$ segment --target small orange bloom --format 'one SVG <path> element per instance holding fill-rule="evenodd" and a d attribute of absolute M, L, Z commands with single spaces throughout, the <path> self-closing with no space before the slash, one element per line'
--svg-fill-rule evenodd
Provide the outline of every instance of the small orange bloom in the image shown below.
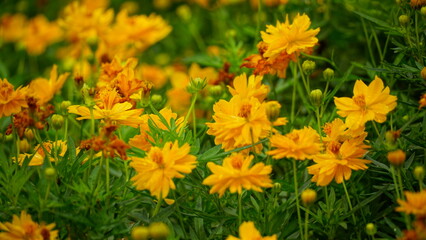
<path fill-rule="evenodd" d="M 0 118 L 2 117 L 9 116 L 16 113 L 20 112 L 22 108 L 28 107 L 26 99 L 27 87 L 22 88 L 20 87 L 17 89 L 15 91 L 13 85 L 9 83 L 7 79 L 0 79 Z"/>
<path fill-rule="evenodd" d="M 417 109 L 420 109 L 426 106 L 426 93 L 424 94 L 420 97 L 419 104 L 419 108 Z"/>
<path fill-rule="evenodd" d="M 426 190 L 424 190 L 420 192 L 412 192 L 406 191 L 404 192 L 407 200 L 406 201 L 399 199 L 397 200 L 400 206 L 396 208 L 396 211 L 400 212 L 404 212 L 407 214 L 413 214 L 417 216 L 426 217 Z"/>

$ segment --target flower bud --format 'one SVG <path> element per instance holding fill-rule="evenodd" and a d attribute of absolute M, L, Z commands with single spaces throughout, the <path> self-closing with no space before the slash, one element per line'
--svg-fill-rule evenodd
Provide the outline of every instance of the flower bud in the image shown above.
<path fill-rule="evenodd" d="M 279 182 L 275 182 L 273 185 L 273 189 L 272 189 L 274 193 L 280 193 L 282 189 L 281 189 L 282 187 L 280 183 Z"/>
<path fill-rule="evenodd" d="M 424 16 L 426 16 L 426 6 L 423 6 L 420 11 L 420 13 Z"/>
<path fill-rule="evenodd" d="M 413 172 L 414 176 L 417 179 L 415 180 L 422 181 L 423 181 L 425 174 L 424 167 L 422 166 L 419 166 L 415 167 L 415 168 Z"/>
<path fill-rule="evenodd" d="M 149 239 L 149 231 L 148 227 L 141 226 L 137 226 L 132 229 L 132 231 L 131 236 L 133 240 L 145 240 Z"/>
<path fill-rule="evenodd" d="M 406 25 L 408 24 L 410 20 L 409 16 L 405 15 L 400 15 L 399 17 L 399 21 L 401 25 Z"/>
<path fill-rule="evenodd" d="M 23 138 L 25 139 L 20 140 L 19 143 L 19 149 L 21 153 L 25 153 L 29 151 L 30 149 L 30 145 L 27 140 L 28 139 Z"/>
<path fill-rule="evenodd" d="M 281 106 L 277 101 L 268 101 L 266 104 L 266 114 L 268 118 L 268 119 L 272 124 L 278 118 L 280 114 L 280 110 Z"/>
<path fill-rule="evenodd" d="M 310 94 L 310 99 L 312 103 L 315 107 L 317 107 L 321 106 L 322 102 L 323 94 L 321 90 L 319 89 L 314 89 L 316 90 L 312 90 Z"/>
<path fill-rule="evenodd" d="M 61 105 L 61 109 L 62 111 L 67 112 L 68 107 L 72 105 L 73 104 L 69 101 L 62 101 Z"/>
<path fill-rule="evenodd" d="M 398 150 L 390 152 L 387 154 L 387 158 L 388 160 L 392 165 L 397 167 L 398 166 L 402 165 L 405 161 L 406 157 L 406 153 L 403 151 L 399 149 Z"/>
<path fill-rule="evenodd" d="M 56 169 L 52 167 L 49 167 L 45 169 L 44 174 L 45 172 L 46 179 L 51 180 L 55 179 L 56 175 Z"/>
<path fill-rule="evenodd" d="M 150 224 L 149 229 L 150 236 L 155 240 L 160 240 L 167 239 L 168 236 L 170 231 L 167 225 L 161 222 L 155 222 Z"/>
<path fill-rule="evenodd" d="M 423 68 L 420 73 L 421 78 L 426 81 L 426 67 L 423 67 Z M 425 6 L 424 8 L 426 8 Z"/>
<path fill-rule="evenodd" d="M 13 135 L 11 134 L 5 134 L 4 136 L 4 140 L 7 142 L 9 142 L 13 140 Z"/>
<path fill-rule="evenodd" d="M 192 16 L 191 9 L 188 5 L 185 4 L 180 6 L 176 9 L 176 13 L 182 20 L 186 21 L 188 21 L 190 20 Z"/>
<path fill-rule="evenodd" d="M 332 80 L 334 77 L 334 70 L 330 68 L 328 68 L 323 71 L 323 76 L 326 81 Z"/>
<path fill-rule="evenodd" d="M 315 62 L 314 62 L 310 60 L 305 60 L 302 64 L 302 68 L 305 73 L 305 74 L 310 75 L 314 70 L 316 66 Z"/>
<path fill-rule="evenodd" d="M 301 196 L 302 202 L 305 206 L 308 206 L 312 204 L 316 201 L 317 195 L 316 191 L 315 191 L 311 189 L 306 189 L 302 192 Z"/>
<path fill-rule="evenodd" d="M 193 79 L 192 78 L 187 89 L 188 91 L 189 92 L 193 94 L 201 90 L 207 85 L 207 81 L 198 77 L 197 77 Z"/>
<path fill-rule="evenodd" d="M 32 140 L 34 139 L 34 133 L 32 129 L 28 128 L 26 128 L 24 134 L 27 139 L 31 141 Z"/>
<path fill-rule="evenodd" d="M 214 85 L 209 88 L 209 92 L 211 96 L 218 98 L 222 95 L 223 91 L 223 87 L 220 85 Z"/>
<path fill-rule="evenodd" d="M 366 231 L 367 235 L 372 236 L 376 234 L 377 230 L 376 226 L 374 226 L 376 225 L 372 223 L 368 223 L 366 226 Z"/>
<path fill-rule="evenodd" d="M 151 97 L 151 103 L 155 106 L 160 106 L 162 104 L 163 100 L 162 96 L 158 94 L 153 94 Z"/>
<path fill-rule="evenodd" d="M 58 114 L 54 114 L 51 118 L 51 122 L 54 129 L 57 130 L 61 129 L 63 125 L 64 121 L 64 117 L 63 116 Z"/>

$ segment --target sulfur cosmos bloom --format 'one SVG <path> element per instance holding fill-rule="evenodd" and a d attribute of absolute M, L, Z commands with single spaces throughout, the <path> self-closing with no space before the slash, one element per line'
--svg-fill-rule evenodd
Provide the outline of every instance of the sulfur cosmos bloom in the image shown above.
<path fill-rule="evenodd" d="M 44 223 L 40 224 L 37 223 L 32 220 L 31 216 L 24 211 L 22 211 L 20 216 L 14 215 L 12 222 L 0 223 L 0 230 L 3 232 L 0 232 L 0 240 L 21 240 L 25 239 L 34 240 L 51 240 L 58 239 L 58 231 L 52 229 L 56 226 L 53 224 L 45 225 Z"/>
<path fill-rule="evenodd" d="M 418 101 L 419 105 L 418 109 L 420 109 L 426 106 L 426 93 L 424 94 L 420 97 L 419 103 Z"/>
<path fill-rule="evenodd" d="M 0 79 L 0 118 L 3 117 L 12 115 L 20 112 L 22 108 L 28 107 L 26 99 L 27 87 L 22 88 L 20 87 L 17 89 L 15 91 L 13 85 L 9 83 L 7 79 Z"/>
<path fill-rule="evenodd" d="M 337 113 L 342 117 L 346 117 L 345 123 L 350 128 L 357 128 L 363 125 L 368 121 L 373 120 L 377 122 L 382 123 L 386 121 L 386 115 L 396 107 L 397 103 L 397 97 L 390 94 L 389 86 L 385 88 L 382 79 L 376 76 L 374 80 L 373 80 L 368 87 L 363 81 L 359 80 L 356 81 L 353 91 L 354 96 L 352 98 L 344 97 L 339 98 L 335 97 L 334 101 L 338 110 Z"/>
<path fill-rule="evenodd" d="M 140 116 L 144 109 L 132 109 L 133 105 L 129 102 L 117 103 L 117 93 L 114 89 L 105 96 L 101 105 L 104 108 L 101 108 L 97 105 L 93 107 L 93 119 L 103 119 L 107 121 L 114 121 L 118 124 L 121 124 L 137 128 L 136 127 L 143 121 Z M 77 120 L 88 119 L 92 118 L 91 110 L 87 107 L 78 105 L 73 105 L 68 107 L 68 112 L 82 116 L 77 118 Z"/>
<path fill-rule="evenodd" d="M 335 145 L 331 148 L 327 148 L 327 151 L 325 153 L 316 155 L 313 159 L 316 164 L 308 167 L 309 174 L 313 174 L 312 182 L 316 182 L 320 186 L 326 186 L 334 179 L 337 183 L 341 183 L 345 180 L 349 180 L 351 176 L 352 170 L 364 170 L 368 168 L 367 164 L 372 162 L 368 160 L 362 159 L 367 151 L 365 148 L 361 148 L 356 141 L 349 140 L 344 142 L 340 145 Z"/>
<path fill-rule="evenodd" d="M 363 143 L 368 133 L 363 130 L 365 130 L 364 126 L 360 126 L 359 128 L 355 129 L 349 129 L 344 122 L 340 118 L 336 118 L 331 122 L 327 123 L 323 126 L 323 130 L 326 135 L 322 140 L 327 149 L 333 152 L 332 148 L 340 147 L 341 144 L 346 141 L 351 141 L 359 147 L 364 148 L 369 148 L 369 146 Z"/>
<path fill-rule="evenodd" d="M 309 30 L 311 22 L 308 16 L 304 14 L 302 15 L 298 14 L 294 19 L 291 25 L 289 21 L 287 15 L 285 23 L 277 22 L 277 26 L 268 25 L 266 31 L 267 32 L 261 32 L 262 39 L 268 46 L 266 51 L 263 55 L 264 57 L 273 58 L 277 57 L 284 52 L 289 55 L 293 54 L 293 53 L 297 54 L 301 52 L 306 52 L 315 46 L 318 42 L 316 36 L 320 30 L 319 28 Z"/>
<path fill-rule="evenodd" d="M 227 189 L 232 193 L 238 192 L 240 195 L 243 189 L 252 190 L 260 192 L 262 191 L 261 187 L 272 187 L 272 182 L 269 176 L 272 170 L 272 166 L 266 166 L 262 163 L 257 163 L 251 167 L 253 156 L 247 156 L 242 153 L 238 153 L 230 156 L 224 159 L 222 166 L 216 164 L 212 162 L 208 162 L 207 166 L 210 170 L 213 173 L 203 181 L 203 185 L 212 185 L 210 192 L 212 194 L 217 192 L 221 198 Z"/>
<path fill-rule="evenodd" d="M 274 159 L 291 158 L 298 160 L 312 159 L 312 157 L 320 152 L 321 148 L 321 144 L 319 134 L 315 130 L 310 127 L 305 127 L 299 130 L 295 130 L 285 135 L 277 134 L 273 135 L 270 139 L 271 147 L 275 148 L 275 149 L 268 151 L 267 154 L 272 156 Z"/>
<path fill-rule="evenodd" d="M 420 217 L 426 217 L 426 190 L 424 190 L 420 192 L 413 192 L 405 191 L 406 201 L 399 199 L 397 200 L 400 206 L 396 208 L 396 211 L 400 212 L 404 212 L 407 214 L 413 214 Z"/>
<path fill-rule="evenodd" d="M 149 190 L 151 194 L 159 199 L 166 198 L 170 190 L 176 188 L 172 178 L 183 178 L 185 174 L 189 174 L 196 166 L 196 157 L 190 154 L 190 146 L 186 143 L 180 147 L 177 141 L 173 143 L 171 142 L 166 142 L 163 148 L 156 147 L 152 147 L 145 158 L 133 157 L 132 156 L 130 165 L 137 171 L 136 175 L 131 179 L 138 190 Z"/>
<path fill-rule="evenodd" d="M 257 98 L 253 97 L 247 98 L 242 98 L 239 94 L 230 99 L 230 101 L 220 100 L 213 106 L 214 114 L 213 119 L 216 121 L 212 123 L 206 123 L 209 128 L 207 134 L 215 136 L 215 142 L 217 145 L 222 144 L 222 148 L 226 150 L 226 151 L 258 142 L 261 139 L 267 137 L 271 129 L 271 124 L 268 119 L 266 114 L 265 103 L 261 103 Z"/>
<path fill-rule="evenodd" d="M 247 78 L 247 75 L 244 73 L 236 77 L 233 82 L 233 86 L 234 87 L 228 86 L 230 92 L 233 96 L 238 95 L 239 95 L 243 98 L 255 97 L 256 98 L 261 102 L 264 100 L 269 92 L 269 87 L 266 85 L 262 84 L 262 81 L 263 77 L 261 76 L 256 76 L 252 75 Z"/>
<path fill-rule="evenodd" d="M 249 221 L 250 222 L 244 222 L 240 225 L 239 230 L 239 238 L 232 236 L 231 235 L 226 238 L 226 240 L 276 240 L 277 238 L 278 237 L 274 234 L 273 236 L 262 237 L 260 233 L 256 228 L 253 222 Z"/>
<path fill-rule="evenodd" d="M 58 66 L 54 65 L 51 70 L 49 79 L 41 78 L 37 78 L 31 81 L 29 85 L 29 95 L 37 100 L 37 105 L 43 105 L 51 100 L 56 93 L 60 90 L 68 77 L 69 73 L 65 73 L 58 76 L 57 67 Z"/>
<path fill-rule="evenodd" d="M 63 157 L 65 154 L 67 150 L 67 143 L 61 140 L 60 140 L 52 142 L 52 141 L 43 142 L 41 147 L 40 143 L 33 149 L 37 150 L 32 154 L 27 153 L 19 154 L 18 158 L 18 162 L 21 166 L 23 164 L 26 158 L 30 158 L 30 160 L 28 164 L 28 166 L 42 166 L 46 157 L 46 152 L 47 152 L 49 161 L 55 161 L 55 157 L 54 159 L 55 154 L 57 154 L 57 156 Z M 77 153 L 79 150 L 81 149 L 77 149 Z"/>

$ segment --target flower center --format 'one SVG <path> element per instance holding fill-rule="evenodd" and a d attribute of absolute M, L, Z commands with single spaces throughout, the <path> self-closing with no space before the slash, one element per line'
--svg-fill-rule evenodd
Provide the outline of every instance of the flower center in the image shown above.
<path fill-rule="evenodd" d="M 334 154 L 339 154 L 339 152 L 341 145 L 339 142 L 335 141 L 331 141 L 328 145 L 327 148 L 328 146 L 329 151 L 330 151 Z"/>
<path fill-rule="evenodd" d="M 13 92 L 13 86 L 11 84 L 4 82 L 0 84 L 0 97 L 3 99 L 7 99 Z"/>
<path fill-rule="evenodd" d="M 234 157 L 232 160 L 232 165 L 234 169 L 241 169 L 241 168 L 243 164 L 243 158 L 239 157 Z"/>
<path fill-rule="evenodd" d="M 240 112 L 238 114 L 239 117 L 248 118 L 251 112 L 251 106 L 252 108 L 251 104 L 243 104 L 240 109 Z"/>
<path fill-rule="evenodd" d="M 161 151 L 156 151 L 152 153 L 151 157 L 152 161 L 156 163 L 160 168 L 164 168 L 164 162 L 163 155 Z"/>
<path fill-rule="evenodd" d="M 364 109 L 366 108 L 366 104 L 365 97 L 362 93 L 361 95 L 354 96 L 353 99 L 353 100 L 355 103 L 356 104 L 360 107 Z"/>

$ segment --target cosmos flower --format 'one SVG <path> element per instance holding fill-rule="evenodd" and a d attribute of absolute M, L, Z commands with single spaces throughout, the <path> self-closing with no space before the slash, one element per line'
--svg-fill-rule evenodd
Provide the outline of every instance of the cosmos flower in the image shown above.
<path fill-rule="evenodd" d="M 36 152 L 32 154 L 26 153 L 20 154 L 18 157 L 18 162 L 21 166 L 23 164 L 26 158 L 30 158 L 30 160 L 28 166 L 42 166 L 46 157 L 46 151 L 47 153 L 47 159 L 50 161 L 55 161 L 54 155 L 56 154 L 59 156 L 63 157 L 65 154 L 67 150 L 67 143 L 61 140 L 60 140 L 52 142 L 53 141 L 47 141 L 42 143 L 42 147 L 39 143 L 38 145 L 34 147 L 35 151 Z M 78 153 L 79 149 L 77 149 Z"/>
<path fill-rule="evenodd" d="M 420 109 L 426 106 L 426 93 L 424 94 L 420 97 L 419 104 L 418 110 L 419 109 Z"/>
<path fill-rule="evenodd" d="M 334 101 L 338 110 L 337 113 L 342 117 L 346 117 L 345 123 L 349 128 L 356 129 L 363 125 L 368 121 L 373 120 L 377 122 L 382 123 L 386 121 L 386 115 L 396 107 L 397 103 L 397 96 L 390 95 L 390 91 L 389 87 L 384 87 L 383 80 L 376 76 L 374 80 L 373 80 L 368 87 L 363 81 L 359 80 L 356 81 L 353 91 L 354 95 L 352 98 L 344 97 L 339 98 L 335 97 Z"/>
<path fill-rule="evenodd" d="M 406 200 L 397 199 L 399 200 L 397 200 L 400 206 L 396 208 L 396 211 L 400 212 L 404 212 L 407 214 L 413 214 L 417 216 L 425 217 L 426 215 L 426 190 L 424 190 L 420 192 L 413 192 L 405 191 Z"/>
<path fill-rule="evenodd" d="M 233 82 L 233 87 L 229 86 L 228 87 L 228 88 L 230 92 L 233 96 L 238 95 L 239 95 L 243 98 L 255 97 L 256 98 L 261 102 L 264 100 L 269 92 L 269 87 L 266 85 L 262 84 L 262 81 L 263 77 L 261 76 L 256 76 L 252 75 L 247 78 L 247 75 L 244 73 L 235 78 Z"/>
<path fill-rule="evenodd" d="M 27 21 L 29 22 L 25 29 L 25 33 L 22 40 L 25 47 L 29 54 L 34 55 L 38 55 L 44 52 L 47 46 L 56 42 L 61 41 L 62 33 L 60 28 L 56 22 L 49 22 L 47 18 L 43 15 L 39 15 Z"/>
<path fill-rule="evenodd" d="M 27 87 L 22 88 L 20 87 L 17 89 L 15 91 L 13 85 L 9 83 L 7 79 L 0 79 L 0 118 L 2 117 L 9 116 L 16 113 L 20 112 L 22 108 L 28 107 L 26 99 Z"/>
<path fill-rule="evenodd" d="M 203 185 L 212 185 L 210 192 L 212 194 L 218 192 L 220 198 L 228 188 L 231 193 L 237 192 L 241 195 L 242 189 L 252 190 L 260 192 L 262 191 L 261 187 L 272 187 L 272 182 L 269 176 L 272 170 L 272 166 L 266 166 L 262 163 L 257 163 L 251 167 L 253 156 L 247 156 L 242 153 L 238 153 L 230 156 L 224 159 L 222 166 L 216 164 L 212 162 L 208 162 L 207 166 L 213 173 L 203 181 Z"/>
<path fill-rule="evenodd" d="M 159 199 L 166 198 L 170 190 L 176 188 L 172 178 L 183 178 L 185 174 L 189 174 L 196 166 L 196 157 L 190 154 L 190 146 L 186 143 L 180 147 L 177 141 L 173 143 L 171 142 L 166 142 L 163 148 L 156 147 L 152 147 L 145 158 L 133 157 L 132 156 L 130 165 L 137 171 L 136 175 L 131 179 L 138 190 L 149 190 L 151 194 Z"/>
<path fill-rule="evenodd" d="M 276 240 L 277 238 L 278 237 L 274 234 L 273 236 L 263 237 L 262 237 L 260 233 L 256 228 L 253 222 L 249 221 L 250 222 L 244 222 L 240 225 L 239 230 L 239 234 L 240 238 L 239 238 L 232 236 L 231 235 L 226 238 L 226 240 Z"/>

